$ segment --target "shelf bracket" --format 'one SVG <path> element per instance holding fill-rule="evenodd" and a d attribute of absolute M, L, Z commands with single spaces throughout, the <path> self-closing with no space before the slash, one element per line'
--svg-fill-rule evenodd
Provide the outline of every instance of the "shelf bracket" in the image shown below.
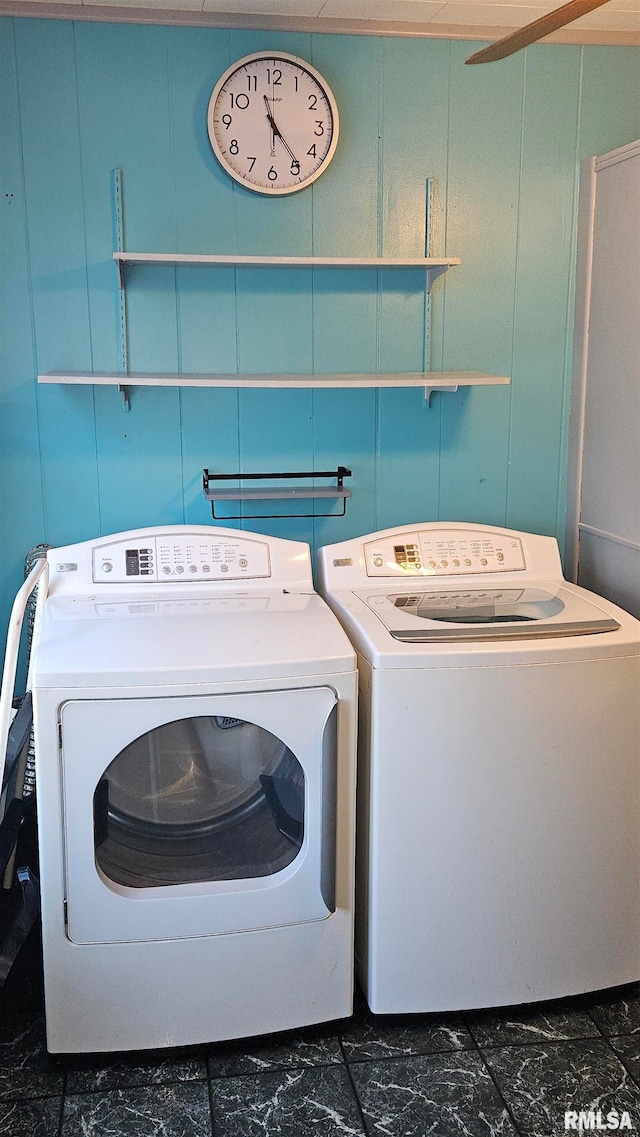
<path fill-rule="evenodd" d="M 203 495 L 211 503 L 212 519 L 217 520 L 232 520 L 241 519 L 345 516 L 346 512 L 346 499 L 352 496 L 352 491 L 344 487 L 343 478 L 351 476 L 352 471 L 344 466 L 338 466 L 336 470 L 329 471 L 215 474 L 207 469 L 203 469 Z M 290 500 L 294 499 L 341 499 L 343 504 L 342 512 L 336 515 L 330 512 L 253 514 L 228 515 L 223 517 L 215 513 L 215 502 L 226 501 Z M 268 479 L 314 479 L 317 478 L 336 478 L 336 486 L 324 487 L 301 487 L 297 486 L 261 487 L 242 489 L 215 489 L 210 483 L 218 481 L 262 481 Z"/>
<path fill-rule="evenodd" d="M 128 349 L 126 295 L 124 276 L 124 265 L 117 261 L 118 275 L 117 320 L 118 342 L 118 370 L 125 375 L 128 371 Z M 111 176 L 112 220 L 114 249 L 119 252 L 124 252 L 124 230 L 122 188 L 122 177 L 120 169 L 111 169 Z M 129 390 L 126 385 L 118 384 L 118 389 L 122 396 L 124 409 L 129 412 L 130 408 Z"/>
<path fill-rule="evenodd" d="M 426 287 L 423 302 L 423 329 L 422 362 L 423 371 L 430 370 L 431 346 L 431 289 L 434 279 L 432 266 L 426 272 Z M 433 242 L 433 220 L 432 216 L 433 192 L 433 182 L 431 178 L 427 178 L 425 184 L 424 247 L 424 258 L 430 258 Z"/>
<path fill-rule="evenodd" d="M 435 280 L 447 271 L 448 265 L 441 266 L 437 265 L 435 266 L 430 266 L 427 270 L 427 291 L 430 292 Z"/>
<path fill-rule="evenodd" d="M 458 385 L 442 386 L 425 386 L 424 389 L 425 407 L 430 408 L 431 404 L 431 397 L 434 392 L 447 392 L 454 393 L 458 391 Z"/>
<path fill-rule="evenodd" d="M 111 196 L 112 212 L 113 246 L 115 251 L 120 253 L 124 252 L 124 233 L 122 187 L 122 173 L 120 169 L 114 167 L 111 171 Z M 118 279 L 119 290 L 124 290 L 125 285 L 124 276 L 124 266 L 121 261 L 117 261 Z"/>

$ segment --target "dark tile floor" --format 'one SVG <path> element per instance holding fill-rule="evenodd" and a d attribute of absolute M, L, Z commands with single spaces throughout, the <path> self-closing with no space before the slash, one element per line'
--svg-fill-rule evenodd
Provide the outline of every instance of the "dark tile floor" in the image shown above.
<path fill-rule="evenodd" d="M 257 1137 L 555 1137 L 565 1133 L 565 1110 L 601 1111 L 601 1127 L 609 1111 L 628 1112 L 633 1129 L 640 1132 L 640 985 L 544 1006 L 445 1017 L 429 1016 L 389 1019 L 372 1016 L 360 997 L 353 1019 L 279 1036 L 175 1051 L 111 1055 L 48 1057 L 45 1047 L 39 941 L 33 933 L 0 994 L 0 1137 Z"/>

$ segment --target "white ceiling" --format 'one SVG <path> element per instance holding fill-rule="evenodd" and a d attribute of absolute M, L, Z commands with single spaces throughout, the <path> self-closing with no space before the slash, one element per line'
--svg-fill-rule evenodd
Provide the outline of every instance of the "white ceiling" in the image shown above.
<path fill-rule="evenodd" d="M 77 18 L 132 22 L 147 22 L 310 31 L 493 39 L 515 28 L 529 23 L 560 5 L 564 0 L 0 0 L 0 14 L 60 18 Z M 557 42 L 619 43 L 640 45 L 640 0 L 609 0 L 604 6 L 575 21 L 548 39 Z"/>

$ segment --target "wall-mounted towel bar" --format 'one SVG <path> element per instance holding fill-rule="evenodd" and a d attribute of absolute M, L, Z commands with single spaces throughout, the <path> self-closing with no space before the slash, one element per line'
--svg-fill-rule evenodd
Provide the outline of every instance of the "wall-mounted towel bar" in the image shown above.
<path fill-rule="evenodd" d="M 226 515 L 223 519 L 215 511 L 215 503 L 223 501 L 259 501 L 305 499 L 341 499 L 343 504 L 342 512 L 333 516 L 344 516 L 346 512 L 346 499 L 352 496 L 352 491 L 344 487 L 343 478 L 351 476 L 352 470 L 339 465 L 336 470 L 328 471 L 253 473 L 213 473 L 207 469 L 203 469 L 203 492 L 206 499 L 211 502 L 212 517 L 216 520 L 247 519 L 262 517 L 276 518 L 303 517 L 319 517 L 332 516 L 331 512 L 255 514 Z M 270 479 L 281 480 L 322 479 L 335 478 L 335 485 L 329 486 L 254 486 L 243 488 L 219 488 L 211 483 L 222 482 L 256 482 Z"/>

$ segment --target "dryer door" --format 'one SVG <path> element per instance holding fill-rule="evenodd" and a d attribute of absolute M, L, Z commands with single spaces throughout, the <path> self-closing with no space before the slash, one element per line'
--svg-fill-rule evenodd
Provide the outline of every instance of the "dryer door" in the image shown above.
<path fill-rule="evenodd" d="M 326 918 L 334 906 L 335 849 L 336 695 L 329 687 L 215 696 L 70 701 L 62 707 L 61 718 L 68 936 L 77 943 L 172 939 L 254 929 Z"/>

